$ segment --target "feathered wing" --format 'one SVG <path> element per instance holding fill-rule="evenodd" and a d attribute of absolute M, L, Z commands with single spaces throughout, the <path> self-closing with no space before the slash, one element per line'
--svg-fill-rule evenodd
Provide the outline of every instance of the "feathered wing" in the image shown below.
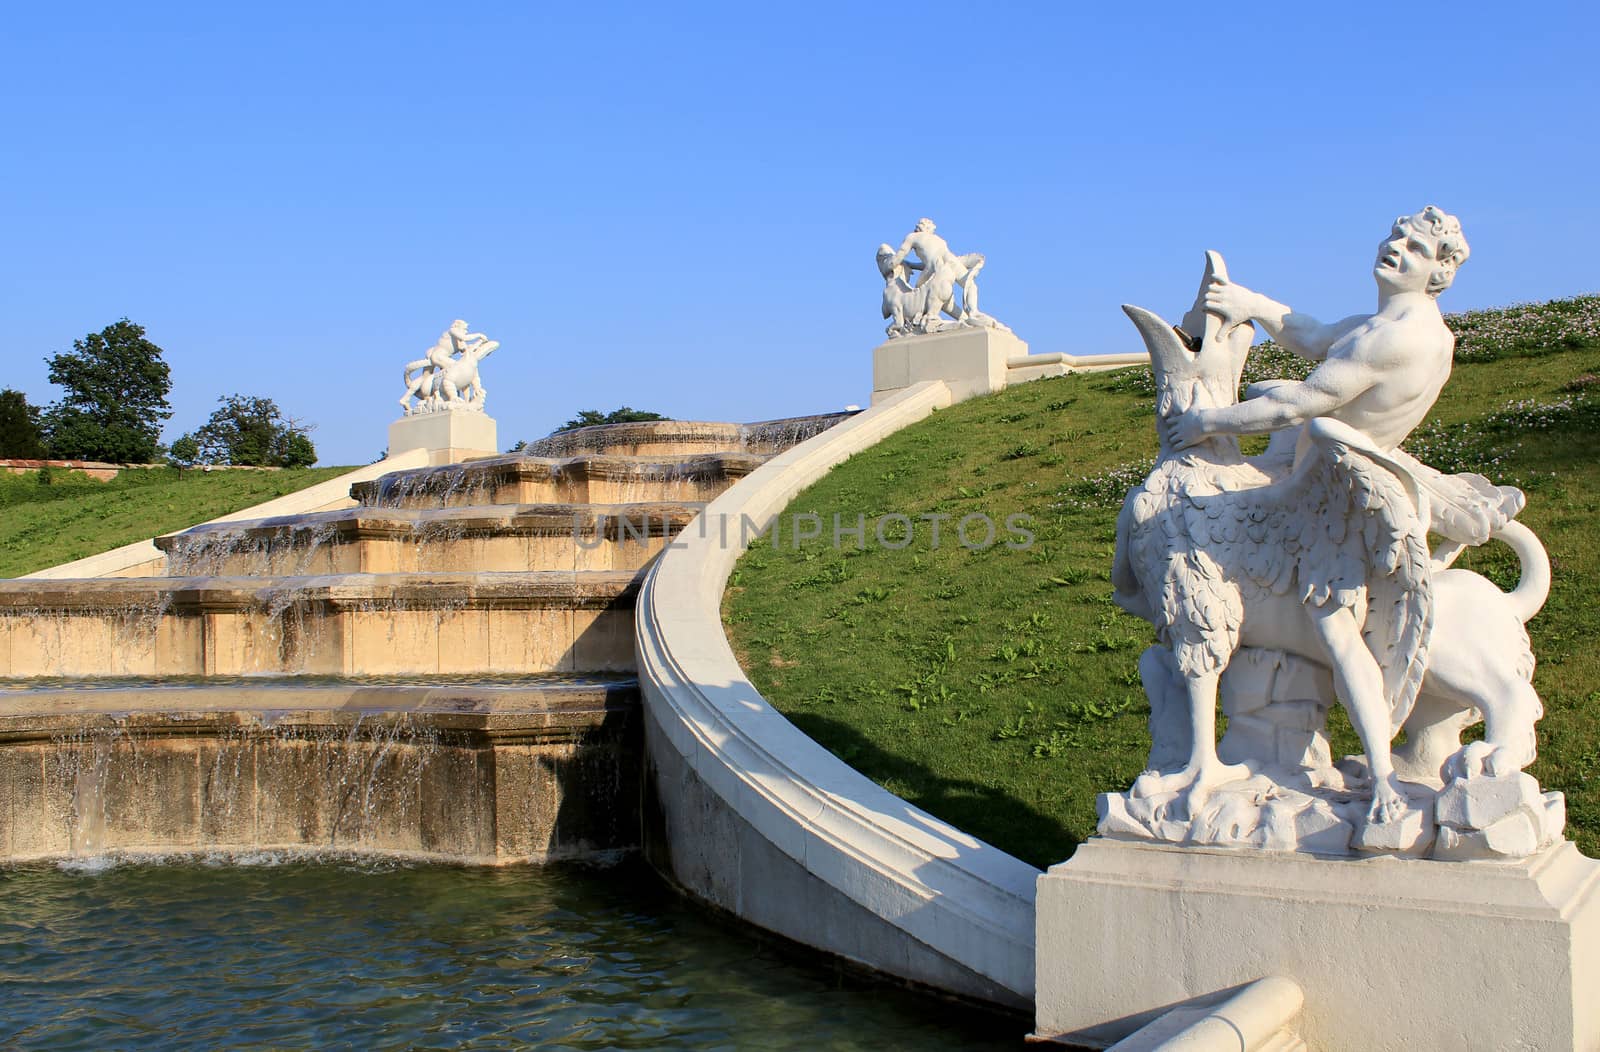
<path fill-rule="evenodd" d="M 1119 522 L 1119 560 L 1112 576 L 1123 607 L 1151 621 L 1162 643 L 1171 649 L 1182 674 L 1189 677 L 1221 673 L 1239 644 L 1244 608 L 1230 550 L 1210 546 L 1195 522 L 1196 504 L 1189 492 L 1190 472 L 1174 460 L 1157 467 L 1144 485 L 1131 491 Z M 1143 597 L 1139 603 L 1120 597 L 1136 591 Z"/>
<path fill-rule="evenodd" d="M 1422 463 L 1398 448 L 1386 455 L 1393 469 L 1407 477 L 1426 497 L 1428 512 L 1426 519 L 1429 529 L 1451 541 L 1474 546 L 1484 544 L 1525 507 L 1525 496 L 1516 487 L 1496 485 L 1484 476 L 1474 473 L 1445 474 Z"/>
<path fill-rule="evenodd" d="M 1382 670 L 1393 726 L 1398 728 L 1409 714 L 1421 685 L 1434 621 L 1426 515 L 1413 480 L 1355 430 L 1331 420 L 1316 420 L 1306 430 L 1313 440 L 1291 477 L 1271 485 L 1198 498 L 1213 539 L 1237 533 L 1243 542 L 1240 570 L 1257 586 L 1280 595 L 1293 588 L 1300 602 L 1321 606 L 1330 602 L 1354 612 L 1362 624 L 1364 641 Z"/>

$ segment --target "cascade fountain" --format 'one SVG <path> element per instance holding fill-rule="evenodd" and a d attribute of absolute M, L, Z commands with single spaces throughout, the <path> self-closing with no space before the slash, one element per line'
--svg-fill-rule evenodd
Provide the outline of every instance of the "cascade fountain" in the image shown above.
<path fill-rule="evenodd" d="M 550 437 L 522 452 L 396 471 L 351 486 L 351 507 L 210 524 L 156 540 L 167 562 L 160 576 L 0 582 L 0 857 L 8 860 L 130 852 L 333 848 L 486 863 L 610 858 L 638 844 L 638 691 L 633 677 L 632 606 L 643 570 L 709 499 L 777 453 L 845 418 L 838 414 L 750 425 L 663 421 L 591 427 Z"/>

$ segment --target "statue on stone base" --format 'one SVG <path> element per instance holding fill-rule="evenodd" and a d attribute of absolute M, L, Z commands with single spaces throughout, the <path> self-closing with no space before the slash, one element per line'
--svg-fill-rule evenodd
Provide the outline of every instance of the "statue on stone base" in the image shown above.
<path fill-rule="evenodd" d="M 1544 712 L 1531 683 L 1533 658 L 1524 627 L 1549 592 L 1549 561 L 1534 534 L 1513 520 L 1525 503 L 1521 492 L 1470 474 L 1445 476 L 1397 448 L 1426 415 L 1450 374 L 1454 341 L 1435 303 L 1469 253 L 1458 221 L 1432 206 L 1396 222 L 1374 266 L 1379 310 L 1326 325 L 1229 281 L 1221 257 L 1211 252 L 1199 299 L 1178 328 L 1145 310 L 1125 307 L 1149 346 L 1157 387 L 1159 460 L 1146 482 L 1129 493 L 1119 517 L 1113 582 L 1119 604 L 1155 625 L 1159 641 L 1139 662 L 1152 710 L 1150 768 L 1127 793 L 1101 796 L 1101 833 L 1158 840 L 1318 852 L 1377 851 L 1453 858 L 1525 856 L 1558 838 L 1565 823 L 1561 794 L 1545 794 L 1523 770 L 1535 757 L 1534 725 Z M 1304 381 L 1264 381 L 1236 400 L 1254 321 L 1286 349 L 1320 363 Z M 1510 594 L 1451 563 L 1464 548 L 1495 538 L 1510 544 L 1522 562 L 1522 581 Z M 1329 756 L 1324 717 L 1337 697 L 1364 744 L 1364 756 L 1335 765 Z M 1235 436 L 1270 434 L 1267 452 L 1245 459 Z M 1462 747 L 1460 732 L 1481 717 L 1485 740 Z M 1215 741 L 1215 707 L 1220 698 L 1230 726 L 1220 746 Z M 1429 531 L 1446 539 L 1438 551 L 1428 550 Z M 1396 751 L 1390 743 L 1403 728 L 1408 742 Z"/>
<path fill-rule="evenodd" d="M 456 319 L 422 358 L 406 363 L 403 381 L 407 388 L 399 400 L 406 416 L 432 412 L 464 409 L 482 411 L 487 397 L 478 370 L 479 363 L 500 346 L 497 341 L 488 340 L 483 333 L 469 333 L 466 320 Z"/>
<path fill-rule="evenodd" d="M 877 250 L 878 269 L 885 282 L 882 307 L 883 317 L 889 320 L 887 335 L 892 339 L 901 336 L 931 333 L 964 326 L 1009 329 L 978 309 L 977 277 L 986 262 L 983 253 L 955 254 L 929 218 L 921 218 L 897 251 L 885 242 Z M 915 284 L 911 282 L 912 272 L 921 272 Z"/>

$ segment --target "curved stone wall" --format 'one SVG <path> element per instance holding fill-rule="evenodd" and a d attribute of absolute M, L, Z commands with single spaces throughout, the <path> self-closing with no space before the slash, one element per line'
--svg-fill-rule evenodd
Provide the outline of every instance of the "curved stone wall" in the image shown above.
<path fill-rule="evenodd" d="M 646 850 L 667 876 L 697 896 L 787 937 L 889 973 L 966 996 L 1017 1006 L 1030 1005 L 1033 997 L 1035 868 L 921 811 L 879 787 L 813 742 L 773 709 L 741 671 L 721 626 L 720 603 L 725 583 L 748 539 L 774 519 L 797 493 L 850 455 L 952 403 L 949 387 L 934 381 L 915 385 L 769 461 L 711 503 L 663 554 L 641 590 L 635 611 L 640 687 L 646 703 L 645 735 L 651 769 L 646 786 Z"/>

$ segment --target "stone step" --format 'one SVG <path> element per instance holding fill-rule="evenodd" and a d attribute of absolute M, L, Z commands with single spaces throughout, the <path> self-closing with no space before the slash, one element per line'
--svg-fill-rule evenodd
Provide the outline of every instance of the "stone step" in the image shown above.
<path fill-rule="evenodd" d="M 214 576 L 553 570 L 637 570 L 649 562 L 704 506 L 680 501 L 603 505 L 530 504 L 432 508 L 358 507 L 312 514 L 205 526 L 156 539 L 157 547 L 167 553 L 168 576 Z"/>
<path fill-rule="evenodd" d="M 39 685 L 0 684 L 0 745 L 58 739 L 103 728 L 154 735 L 226 733 L 231 728 L 337 727 L 368 736 L 408 719 L 423 719 L 437 731 L 512 740 L 571 741 L 612 712 L 631 712 L 639 703 L 637 679 L 630 675 L 546 675 L 422 680 L 414 677 L 242 677 L 131 679 Z"/>
<path fill-rule="evenodd" d="M 321 576 L 103 579 L 64 581 L 0 580 L 0 677 L 157 675 L 318 674 L 334 675 L 531 673 L 632 670 L 632 610 L 637 588 L 635 571 L 530 571 L 526 572 L 325 575 Z"/>
<path fill-rule="evenodd" d="M 516 681 L 399 682 L 238 680 L 222 683 L 123 682 L 107 688 L 0 689 L 0 857 L 8 861 L 125 851 L 375 851 L 482 864 L 610 857 L 638 844 L 639 694 L 632 678 L 531 677 Z"/>
<path fill-rule="evenodd" d="M 759 466 L 768 456 L 741 452 L 719 452 L 680 457 L 621 456 L 605 454 L 583 454 L 562 458 L 511 455 L 477 459 L 453 465 L 396 472 L 351 487 L 351 497 L 363 506 L 401 508 L 461 507 L 488 504 L 524 504 L 545 503 L 600 504 L 658 501 L 708 501 Z"/>
<path fill-rule="evenodd" d="M 687 455 L 708 452 L 740 452 L 769 455 L 782 451 L 825 430 L 853 415 L 848 411 L 744 424 L 697 421 L 643 421 L 594 426 L 559 432 L 531 443 L 521 452 L 531 456 L 562 458 L 588 453 L 633 456 Z"/>

